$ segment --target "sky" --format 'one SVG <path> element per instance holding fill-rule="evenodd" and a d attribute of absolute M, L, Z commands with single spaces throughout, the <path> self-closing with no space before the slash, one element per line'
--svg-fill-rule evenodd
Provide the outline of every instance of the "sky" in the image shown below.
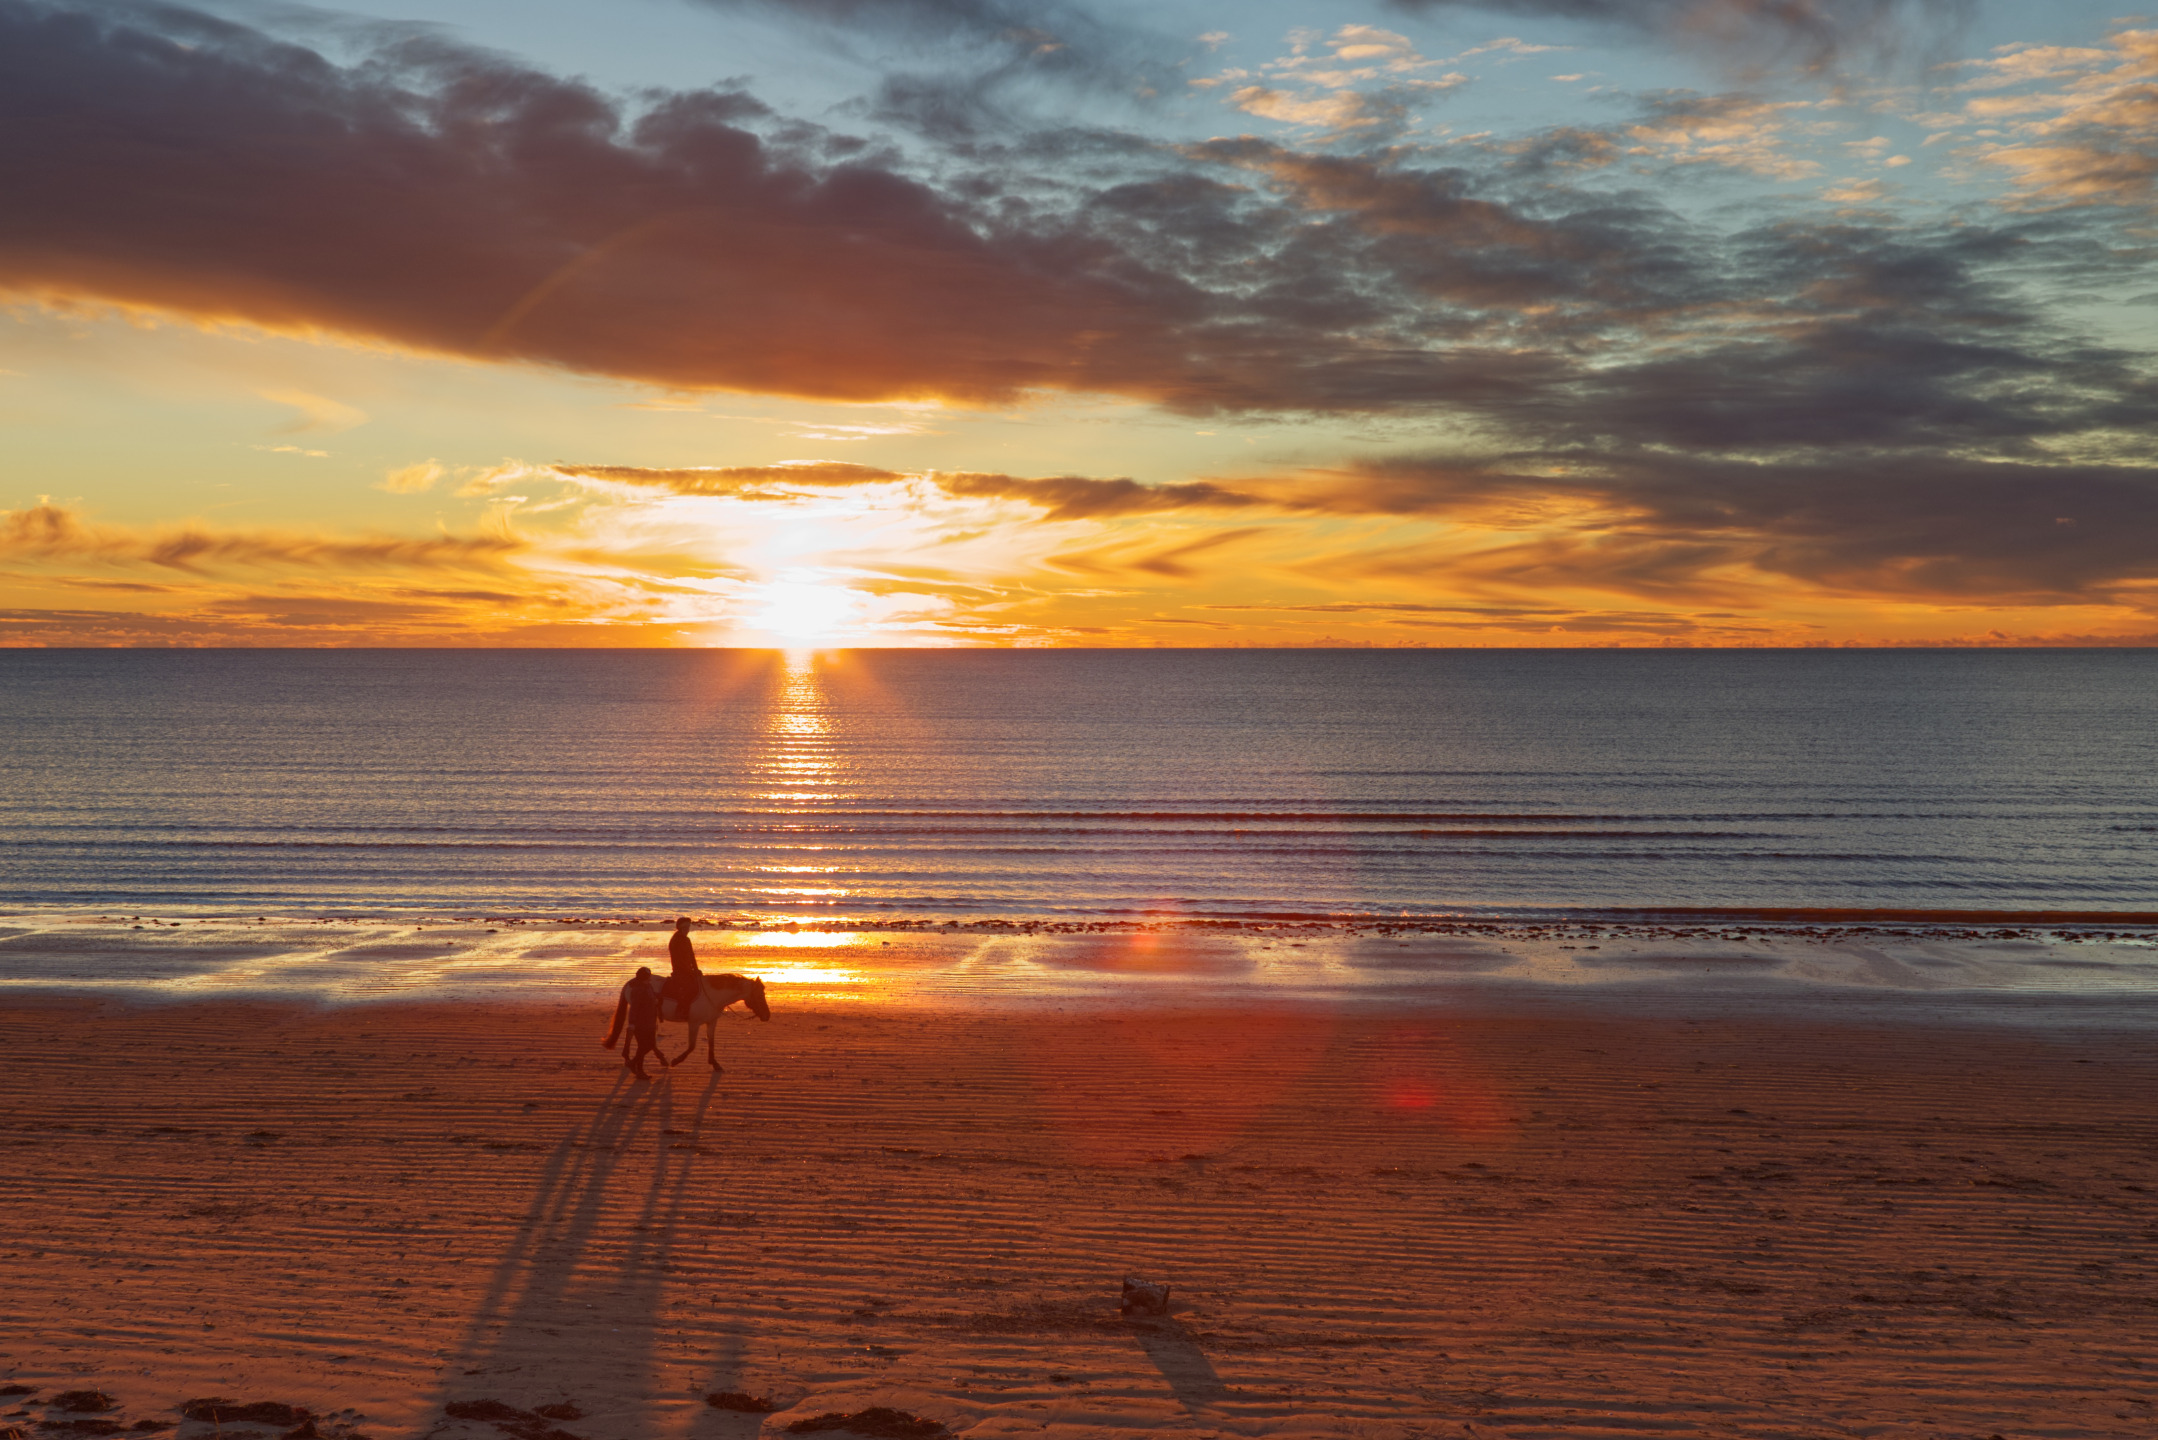
<path fill-rule="evenodd" d="M 2143 645 L 2158 643 L 2158 20 L 2079 0 L 1210 0 L 446 0 L 426 6 L 0 1 L 0 645 L 1058 646 Z"/>

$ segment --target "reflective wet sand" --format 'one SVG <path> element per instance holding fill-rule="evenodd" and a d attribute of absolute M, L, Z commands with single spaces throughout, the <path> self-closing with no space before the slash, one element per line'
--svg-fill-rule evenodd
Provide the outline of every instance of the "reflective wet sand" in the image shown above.
<path fill-rule="evenodd" d="M 1767 926 L 1384 924 L 1165 922 L 1061 926 L 1028 920 L 891 926 L 701 925 L 693 932 L 704 969 L 758 975 L 793 1002 L 1002 1008 L 1308 1004 L 1389 1009 L 1555 1003 L 1721 1009 L 1785 1017 L 1853 1004 L 1911 1004 L 1933 1014 L 1997 1015 L 2030 1023 L 2127 1022 L 2158 996 L 2158 930 L 2148 926 Z M 641 964 L 664 968 L 669 923 L 658 917 L 308 917 L 181 913 L 127 915 L 50 908 L 0 913 L 0 993 L 86 993 L 127 1000 L 245 999 L 332 1005 L 464 999 L 510 1004 L 570 1002 L 606 993 Z"/>

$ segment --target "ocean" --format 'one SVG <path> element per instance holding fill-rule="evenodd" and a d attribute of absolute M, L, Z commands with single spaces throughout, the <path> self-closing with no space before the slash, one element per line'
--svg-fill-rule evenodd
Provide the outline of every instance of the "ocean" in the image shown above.
<path fill-rule="evenodd" d="M 789 654 L 755 651 L 9 651 L 0 652 L 0 896 L 9 906 L 343 914 L 698 916 L 774 920 L 1499 917 L 1740 916 L 1792 910 L 1871 916 L 2109 914 L 2158 910 L 2158 654 L 2137 650 L 1857 651 L 905 650 Z"/>

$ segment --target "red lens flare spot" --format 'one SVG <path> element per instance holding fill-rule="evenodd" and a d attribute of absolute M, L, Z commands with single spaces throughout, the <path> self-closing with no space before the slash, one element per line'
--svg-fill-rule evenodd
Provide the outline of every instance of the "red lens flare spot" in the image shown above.
<path fill-rule="evenodd" d="M 1389 1109 L 1420 1110 L 1432 1108 L 1436 1102 L 1436 1093 L 1431 1087 L 1411 1082 L 1391 1084 L 1384 1092 L 1384 1103 Z"/>

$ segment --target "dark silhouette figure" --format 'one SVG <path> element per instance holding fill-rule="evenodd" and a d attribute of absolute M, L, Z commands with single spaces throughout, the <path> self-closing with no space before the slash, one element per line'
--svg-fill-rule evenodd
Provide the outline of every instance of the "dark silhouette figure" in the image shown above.
<path fill-rule="evenodd" d="M 675 932 L 670 938 L 668 946 L 671 973 L 662 991 L 663 996 L 676 1000 L 685 1016 L 700 994 L 701 973 L 689 934 L 691 919 L 685 916 L 677 919 Z"/>
<path fill-rule="evenodd" d="M 656 1054 L 663 1068 L 669 1065 L 667 1058 L 658 1048 L 657 1028 L 660 1021 L 662 1004 L 661 985 L 649 967 L 640 967 L 635 976 L 623 985 L 616 1009 L 614 1022 L 603 1044 L 610 1048 L 627 1027 L 627 1034 L 623 1041 L 624 1064 L 642 1078 L 649 1078 L 642 1063 L 647 1054 Z"/>

